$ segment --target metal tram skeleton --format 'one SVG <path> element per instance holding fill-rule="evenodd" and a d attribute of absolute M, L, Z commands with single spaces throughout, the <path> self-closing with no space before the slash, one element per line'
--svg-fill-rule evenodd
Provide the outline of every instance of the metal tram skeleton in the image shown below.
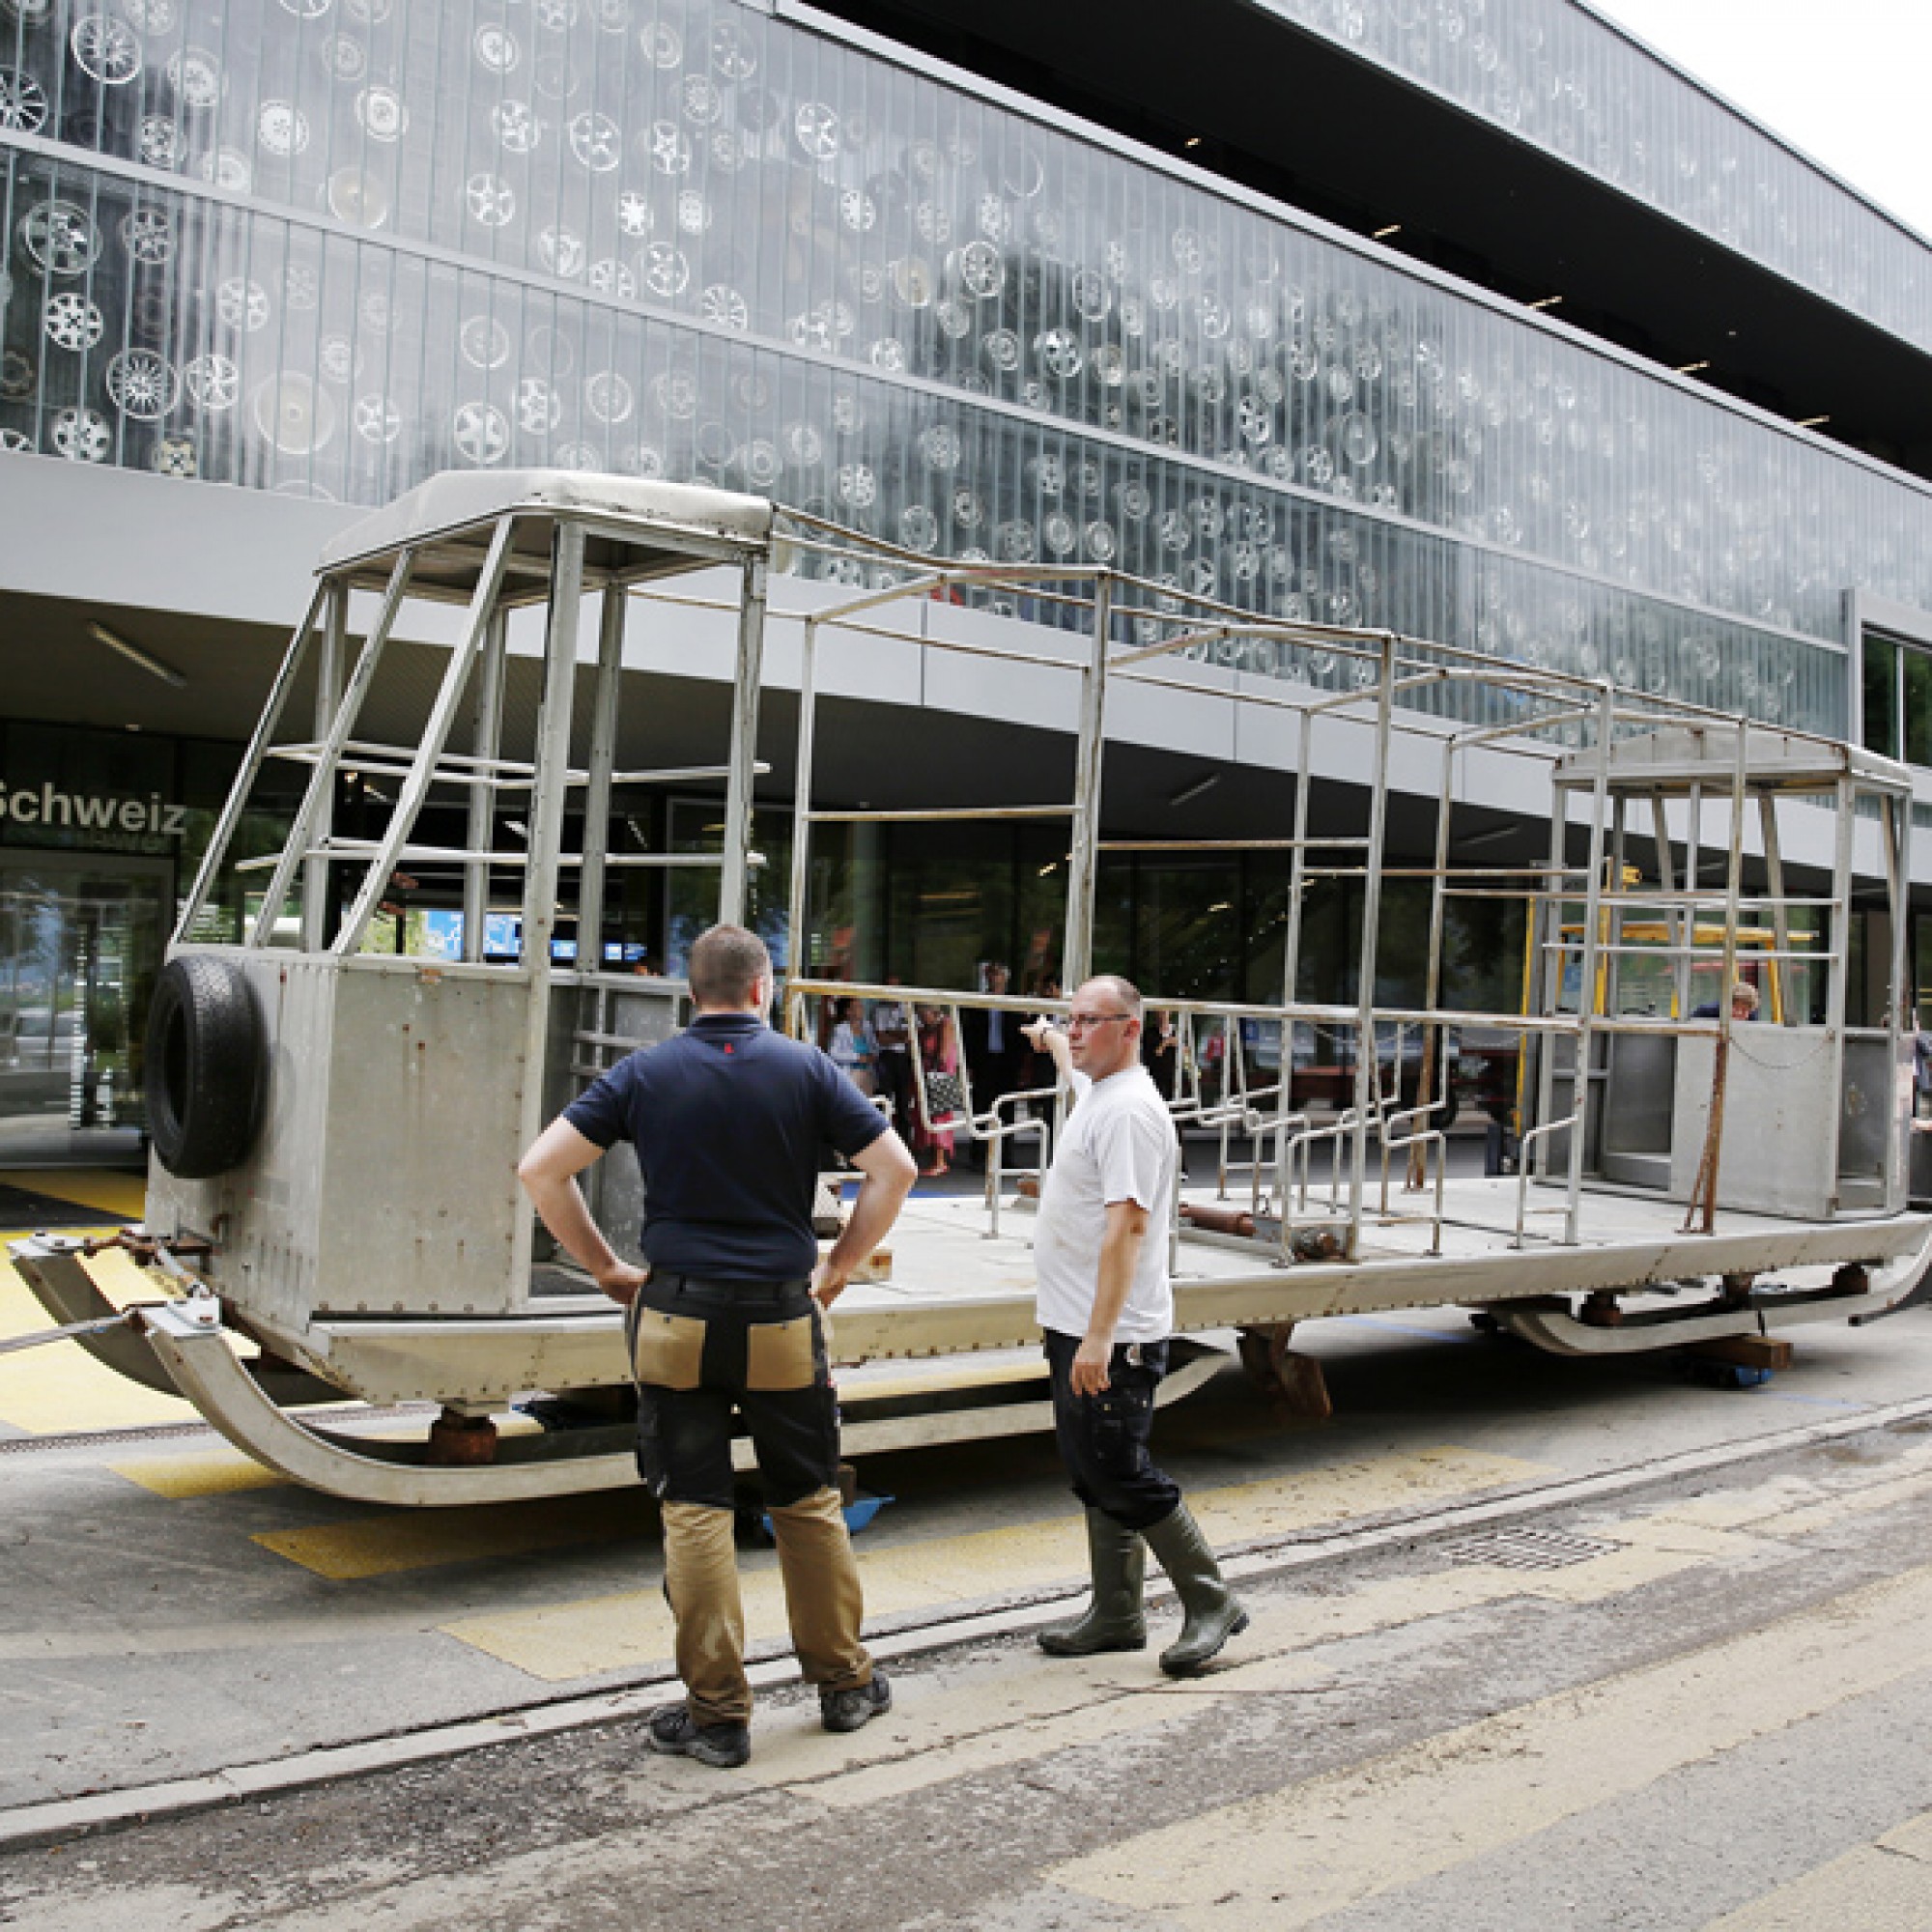
<path fill-rule="evenodd" d="M 715 872 L 719 918 L 747 909 L 769 579 L 790 586 L 799 682 L 788 930 L 808 933 L 813 833 L 854 819 L 1041 818 L 1065 826 L 1069 866 L 1060 977 L 1071 988 L 1093 968 L 1096 869 L 1106 850 L 1199 851 L 1204 842 L 1107 838 L 1099 813 L 1110 694 L 1227 692 L 1229 664 L 1264 665 L 1231 699 L 1285 726 L 1293 819 L 1211 847 L 1284 852 L 1290 871 L 1283 985 L 1272 1004 L 1149 998 L 1178 1017 L 1177 1124 L 1222 1137 L 1216 1187 L 1182 1189 L 1168 1227 L 1182 1344 L 1165 1397 L 1197 1388 L 1226 1360 L 1226 1335 L 1278 1395 L 1306 1364 L 1288 1349 L 1295 1323 L 1353 1312 L 1463 1304 L 1548 1350 L 1582 1354 L 1731 1342 L 1895 1306 L 1927 1266 L 1932 1224 L 1906 1209 L 1911 1059 L 1904 951 L 1911 781 L 1904 768 L 1847 746 L 1618 691 L 1608 684 L 1385 634 L 1270 622 L 1102 568 L 944 564 L 737 496 L 655 482 L 534 472 L 435 477 L 331 547 L 179 921 L 149 1054 L 156 1142 L 146 1228 L 127 1237 L 157 1287 L 154 1300 L 115 1307 L 89 1274 L 87 1244 L 44 1236 L 14 1245 L 15 1265 L 65 1330 L 128 1376 L 185 1395 L 232 1442 L 290 1478 L 349 1496 L 413 1505 L 545 1495 L 633 1481 L 620 1313 L 548 1248 L 512 1180 L 518 1154 L 588 1076 L 682 1023 L 684 986 L 609 966 L 598 943 L 611 880 L 627 867 Z M 1044 1388 L 1014 1352 L 1035 1344 L 1027 1203 L 1006 1162 L 1012 1143 L 1046 1139 L 1058 1095 L 999 1095 L 981 1111 L 962 1077 L 944 1115 L 922 1074 L 915 1100 L 929 1122 L 989 1142 L 985 1199 L 914 1200 L 895 1235 L 890 1277 L 848 1289 L 835 1332 L 852 1454 L 1045 1427 Z M 956 651 L 1063 684 L 1077 700 L 1072 779 L 1065 799 L 876 811 L 818 802 L 813 759 L 824 640 L 863 635 L 874 648 Z M 676 580 L 724 590 L 736 632 L 728 744 L 710 767 L 621 769 L 624 639 L 635 593 Z M 1449 1177 L 1440 1073 L 1446 1045 L 1478 1030 L 1516 1048 L 1517 1172 L 1481 1179 Z M 1546 862 L 1505 869 L 1456 864 L 1455 804 L 1471 762 L 1490 755 L 1540 773 L 1551 835 Z M 1444 929 L 1460 895 L 1520 903 L 1528 970 L 1519 1011 L 1447 1006 Z M 1319 880 L 1345 875 L 1362 894 L 1350 1004 L 1297 999 L 1303 907 Z M 722 783 L 723 839 L 707 853 L 642 849 L 613 797 Z M 1405 872 L 1426 882 L 1431 915 L 1418 1001 L 1377 1002 L 1383 885 Z M 815 978 L 797 969 L 783 988 L 784 1023 L 803 1032 L 833 997 L 1037 1013 L 1040 998 Z M 461 897 L 460 948 L 435 958 L 373 950 L 369 939 L 403 876 Z M 369 723 L 407 620 L 446 605 L 414 718 L 379 739 Z M 1055 625 L 1037 653 L 991 632 L 949 639 L 919 618 L 934 600 L 1026 599 Z M 1293 1041 L 1310 1027 L 1348 1046 L 1353 1092 L 1323 1112 L 1291 1105 Z M 1391 768 L 1438 777 L 1433 864 L 1391 862 Z M 1332 737 L 1346 737 L 1367 810 L 1358 830 L 1312 830 L 1311 781 Z M 588 1176 L 593 1210 L 618 1251 L 634 1255 L 642 1185 L 621 1147 Z M 285 840 L 236 861 L 249 800 L 273 766 L 307 775 Z M 1762 1021 L 1693 1017 L 1693 988 L 1728 985 L 1746 952 L 1775 996 Z M 1855 961 L 1850 906 L 1861 873 L 1889 909 L 1889 952 Z M 347 771 L 388 785 L 387 810 L 351 836 L 333 818 Z M 202 939 L 227 865 L 250 886 L 240 939 Z M 529 1391 L 571 1400 L 590 1426 L 540 1431 L 506 1419 Z M 511 716 L 512 632 L 542 678 L 534 720 Z M 354 1405 L 437 1405 L 435 1424 L 398 1435 Z M 1786 889 L 1794 830 L 1824 891 Z M 506 894 L 517 918 L 506 957 L 486 940 Z M 959 1373 L 907 1375 L 908 1359 L 966 1357 Z M 637 605 L 645 622 L 676 623 L 676 601 Z M 1647 1291 L 1690 1277 L 1704 1292 L 1664 1301 Z"/>

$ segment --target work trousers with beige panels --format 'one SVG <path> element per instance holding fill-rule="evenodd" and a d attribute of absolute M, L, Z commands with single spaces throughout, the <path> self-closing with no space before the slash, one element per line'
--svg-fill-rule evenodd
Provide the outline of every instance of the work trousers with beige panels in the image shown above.
<path fill-rule="evenodd" d="M 638 1463 L 642 1479 L 661 1502 L 666 1556 L 666 1589 L 676 1624 L 676 1662 L 694 1719 L 701 1724 L 747 1722 L 753 1699 L 743 1665 L 744 1619 L 734 1548 L 733 1415 L 742 1415 L 754 1450 L 776 1539 L 792 1639 L 806 1681 L 833 1690 L 859 1688 L 870 1681 L 873 1663 L 859 1638 L 864 1601 L 838 1488 L 838 1418 L 818 1309 L 804 1281 L 771 1284 L 707 1281 L 658 1272 L 637 1297 L 629 1322 L 634 1373 L 639 1386 Z"/>

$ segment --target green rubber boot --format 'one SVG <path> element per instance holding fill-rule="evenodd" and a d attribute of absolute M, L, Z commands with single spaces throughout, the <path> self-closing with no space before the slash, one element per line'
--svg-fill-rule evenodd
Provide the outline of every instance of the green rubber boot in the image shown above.
<path fill-rule="evenodd" d="M 1137 1651 L 1145 1648 L 1147 1636 L 1143 1601 L 1147 1550 L 1138 1533 L 1125 1529 L 1101 1510 L 1088 1509 L 1087 1522 L 1093 1588 L 1092 1602 L 1081 1618 L 1045 1627 L 1037 1635 L 1040 1648 L 1057 1657 L 1077 1657 L 1114 1651 Z"/>
<path fill-rule="evenodd" d="M 1229 1639 L 1248 1628 L 1248 1614 L 1225 1584 L 1212 1551 L 1183 1502 L 1167 1517 L 1141 1533 L 1177 1589 L 1183 1608 L 1183 1623 L 1179 1638 L 1160 1655 L 1160 1668 L 1173 1677 L 1194 1674 L 1219 1653 Z"/>

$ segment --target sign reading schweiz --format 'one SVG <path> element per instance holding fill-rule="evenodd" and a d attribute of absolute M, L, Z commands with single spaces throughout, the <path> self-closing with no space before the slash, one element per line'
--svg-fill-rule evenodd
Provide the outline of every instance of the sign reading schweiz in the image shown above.
<path fill-rule="evenodd" d="M 71 792 L 57 788 L 52 782 L 12 790 L 0 779 L 0 821 L 10 820 L 18 825 L 167 838 L 181 837 L 185 828 L 186 808 L 163 802 L 158 792 L 145 798 Z"/>

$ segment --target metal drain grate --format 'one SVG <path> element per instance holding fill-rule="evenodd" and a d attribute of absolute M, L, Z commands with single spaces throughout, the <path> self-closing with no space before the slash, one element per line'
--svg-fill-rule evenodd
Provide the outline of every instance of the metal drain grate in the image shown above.
<path fill-rule="evenodd" d="M 1573 1566 L 1613 1552 L 1619 1546 L 1552 1530 L 1525 1527 L 1504 1527 L 1463 1538 L 1444 1547 L 1451 1560 L 1460 1564 L 1495 1566 L 1518 1570 L 1548 1571 Z"/>

